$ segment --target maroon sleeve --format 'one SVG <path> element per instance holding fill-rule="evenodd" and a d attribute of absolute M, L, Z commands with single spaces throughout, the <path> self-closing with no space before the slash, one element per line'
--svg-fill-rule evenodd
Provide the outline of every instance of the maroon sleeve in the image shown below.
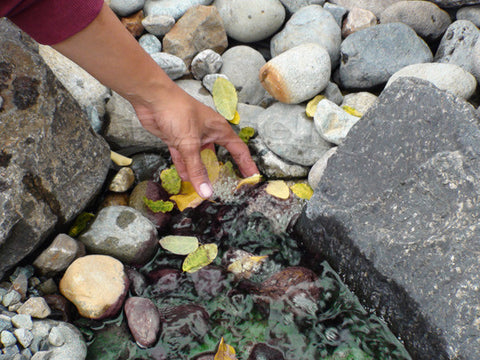
<path fill-rule="evenodd" d="M 40 43 L 50 45 L 58 43 L 75 34 L 89 25 L 96 17 L 103 6 L 104 0 L 0 0 L 0 16 L 6 16 L 19 27 Z"/>

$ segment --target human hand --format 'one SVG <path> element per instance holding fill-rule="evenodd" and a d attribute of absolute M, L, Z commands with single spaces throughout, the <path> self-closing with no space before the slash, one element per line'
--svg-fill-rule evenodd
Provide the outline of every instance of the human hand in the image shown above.
<path fill-rule="evenodd" d="M 190 181 L 199 195 L 204 198 L 212 196 L 212 189 L 206 169 L 201 160 L 200 151 L 208 147 L 213 149 L 214 143 L 223 146 L 229 151 L 244 177 L 248 177 L 259 172 L 251 157 L 247 146 L 235 133 L 226 120 L 218 113 L 194 99 L 175 84 L 166 91 L 164 90 L 157 97 L 151 96 L 152 100 L 139 102 L 131 101 L 139 119 L 144 128 L 161 139 L 168 145 L 173 161 L 182 180 Z"/>

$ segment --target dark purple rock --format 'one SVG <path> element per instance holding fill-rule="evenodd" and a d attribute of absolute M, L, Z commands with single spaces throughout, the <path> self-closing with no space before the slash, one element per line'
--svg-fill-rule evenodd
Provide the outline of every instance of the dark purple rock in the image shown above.
<path fill-rule="evenodd" d="M 148 278 L 152 281 L 152 295 L 160 295 L 168 293 L 174 291 L 179 285 L 183 277 L 182 272 L 176 269 L 160 269 L 151 272 L 147 274 Z"/>
<path fill-rule="evenodd" d="M 130 281 L 130 291 L 136 296 L 141 296 L 146 287 L 147 286 L 145 277 L 139 272 L 134 269 L 130 267 L 125 267 L 125 271 Z"/>
<path fill-rule="evenodd" d="M 198 305 L 181 305 L 174 307 L 168 308 L 161 311 L 161 317 L 163 325 L 163 334 L 169 338 L 182 337 L 190 337 L 198 340 L 203 338 L 209 329 L 209 315 L 203 307 Z"/>
<path fill-rule="evenodd" d="M 223 271 L 220 267 L 212 266 L 207 266 L 190 275 L 192 279 L 198 296 L 201 297 L 214 297 L 216 296 L 225 289 L 225 275 Z"/>
<path fill-rule="evenodd" d="M 283 360 L 285 359 L 283 353 L 279 350 L 275 348 L 271 347 L 266 344 L 262 343 L 257 343 L 253 348 L 248 359 L 249 360 Z"/>
<path fill-rule="evenodd" d="M 129 297 L 125 303 L 124 308 L 129 328 L 138 345 L 145 348 L 150 347 L 156 343 L 157 337 L 161 326 L 159 313 L 155 304 L 150 300 L 146 298 L 136 297 Z"/>
<path fill-rule="evenodd" d="M 57 320 L 61 320 L 67 322 L 72 321 L 72 303 L 67 300 L 66 298 L 61 295 L 55 294 L 45 295 L 43 297 L 48 305 L 52 311 L 51 315 L 49 315 L 49 318 Z"/>

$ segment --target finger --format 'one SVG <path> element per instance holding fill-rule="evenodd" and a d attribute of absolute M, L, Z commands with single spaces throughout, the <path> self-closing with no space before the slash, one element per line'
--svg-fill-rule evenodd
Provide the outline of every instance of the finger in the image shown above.
<path fill-rule="evenodd" d="M 187 181 L 189 180 L 188 175 L 184 161 L 179 151 L 173 147 L 169 147 L 169 150 L 174 164 L 177 172 L 180 177 L 183 181 Z"/>
<path fill-rule="evenodd" d="M 255 163 L 252 159 L 249 150 L 247 146 L 233 131 L 229 135 L 217 140 L 216 143 L 226 148 L 232 156 L 243 176 L 247 177 L 251 176 L 255 174 L 259 174 L 259 171 Z"/>
<path fill-rule="evenodd" d="M 209 198 L 213 193 L 212 185 L 209 180 L 207 171 L 201 159 L 200 152 L 200 145 L 192 144 L 187 144 L 189 145 L 179 147 L 179 151 L 184 161 L 188 175 L 189 180 L 192 184 L 198 194 L 203 198 Z"/>

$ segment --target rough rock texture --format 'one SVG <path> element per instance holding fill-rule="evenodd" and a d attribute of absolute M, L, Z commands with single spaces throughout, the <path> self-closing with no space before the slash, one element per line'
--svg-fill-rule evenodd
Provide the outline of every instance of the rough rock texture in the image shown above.
<path fill-rule="evenodd" d="M 203 6 L 199 5 L 188 10 L 177 22 L 171 30 L 167 33 L 163 39 L 163 51 L 181 58 L 189 68 L 191 62 L 195 55 L 204 50 L 211 49 L 220 54 L 225 50 L 228 44 L 227 35 L 222 20 L 218 11 L 215 6 Z"/>
<path fill-rule="evenodd" d="M 0 20 L 0 95 L 4 100 L 0 120 L 0 279 L 8 268 L 13 266 L 43 242 L 56 225 L 61 225 L 73 219 L 94 197 L 103 184 L 110 162 L 110 152 L 106 143 L 92 131 L 82 111 L 71 96 L 55 78 L 36 51 L 35 43 L 6 20 Z"/>
<path fill-rule="evenodd" d="M 477 194 L 480 190 L 480 133 L 478 125 L 479 117 L 471 105 L 421 80 L 408 78 L 398 80 L 382 93 L 377 102 L 351 131 L 345 142 L 330 159 L 321 181 L 296 226 L 309 250 L 327 258 L 366 305 L 376 309 L 390 325 L 392 330 L 403 338 L 412 357 L 416 359 L 480 359 L 480 331 L 478 325 L 478 250 L 480 201 Z"/>

